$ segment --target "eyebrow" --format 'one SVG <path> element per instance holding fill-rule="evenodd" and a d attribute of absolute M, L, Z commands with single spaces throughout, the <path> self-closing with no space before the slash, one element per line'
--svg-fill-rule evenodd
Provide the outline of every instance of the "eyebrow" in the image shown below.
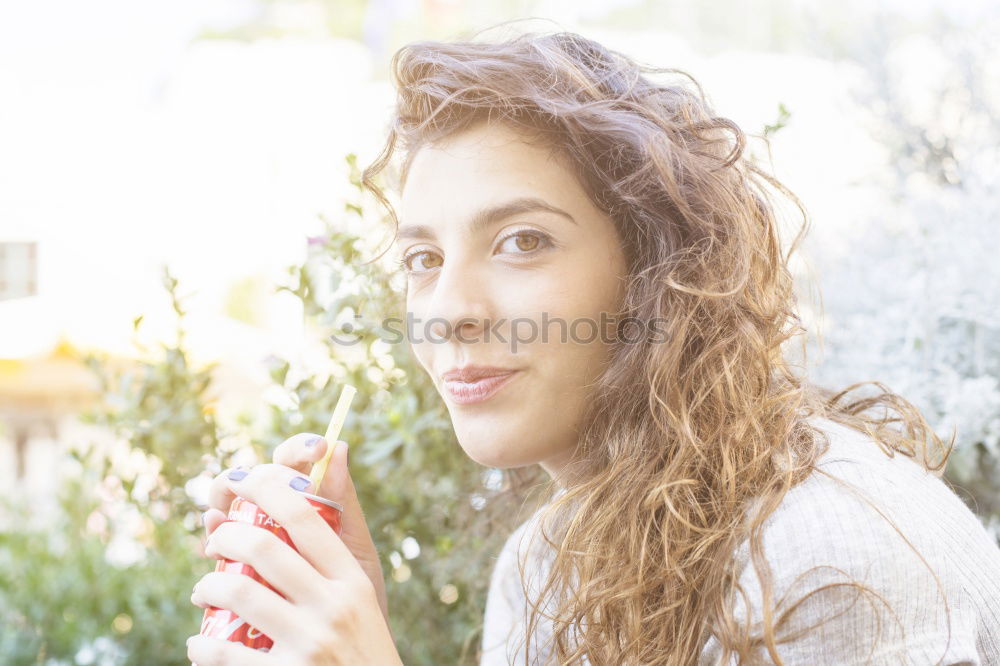
<path fill-rule="evenodd" d="M 466 225 L 471 233 L 477 233 L 505 219 L 521 214 L 532 212 L 547 212 L 562 216 L 577 225 L 576 220 L 567 212 L 535 197 L 520 197 L 495 205 L 484 208 L 475 213 Z M 397 234 L 397 240 L 428 238 L 436 238 L 433 228 L 423 225 L 408 225 L 400 228 Z"/>

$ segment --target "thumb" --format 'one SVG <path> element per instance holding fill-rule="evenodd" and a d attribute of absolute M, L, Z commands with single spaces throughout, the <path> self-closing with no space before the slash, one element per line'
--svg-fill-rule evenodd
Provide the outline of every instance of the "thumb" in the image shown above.
<path fill-rule="evenodd" d="M 373 585 L 384 617 L 388 622 L 387 599 L 384 578 L 378 553 L 365 520 L 364 516 L 348 466 L 349 448 L 346 442 L 339 440 L 336 444 L 320 487 L 318 494 L 339 503 L 343 506 L 341 539 L 355 558 Z"/>
<path fill-rule="evenodd" d="M 344 508 L 342 519 L 342 539 L 358 559 L 375 557 L 373 544 L 370 552 L 364 552 L 364 548 L 369 546 L 372 541 L 348 466 L 349 448 L 346 442 L 338 440 L 333 451 L 318 494 L 341 504 Z"/>

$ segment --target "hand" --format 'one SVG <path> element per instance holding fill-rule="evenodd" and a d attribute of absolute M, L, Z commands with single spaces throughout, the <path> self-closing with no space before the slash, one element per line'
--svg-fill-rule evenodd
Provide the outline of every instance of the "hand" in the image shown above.
<path fill-rule="evenodd" d="M 387 598 L 384 578 L 378 554 L 365 520 L 347 464 L 348 448 L 347 443 L 338 440 L 319 492 L 309 491 L 337 502 L 344 507 L 341 539 L 368 577 L 375 589 L 384 618 L 388 622 Z M 325 454 L 328 444 L 320 435 L 301 433 L 283 441 L 275 450 L 272 458 L 274 464 L 286 466 L 302 474 L 308 475 L 312 465 Z M 224 521 L 234 495 L 230 489 L 227 476 L 230 470 L 225 470 L 212 481 L 209 496 L 210 509 L 202 517 L 208 536 Z"/>
<path fill-rule="evenodd" d="M 250 564 L 280 595 L 247 575 L 225 571 L 207 573 L 196 585 L 190 600 L 202 608 L 212 606 L 229 609 L 275 641 L 269 653 L 254 650 L 239 643 L 198 635 L 189 638 L 187 656 L 199 666 L 234 665 L 259 666 L 284 664 L 346 666 L 369 664 L 402 665 L 373 585 L 353 554 L 301 493 L 290 487 L 290 482 L 301 475 L 283 465 L 258 465 L 239 481 L 226 478 L 227 491 L 255 503 L 287 531 L 299 552 L 268 530 L 249 524 L 229 521 L 215 526 L 206 545 L 206 555 Z"/>

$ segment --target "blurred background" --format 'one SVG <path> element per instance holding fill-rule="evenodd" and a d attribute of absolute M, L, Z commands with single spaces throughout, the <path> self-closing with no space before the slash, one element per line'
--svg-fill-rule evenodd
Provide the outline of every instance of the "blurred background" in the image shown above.
<path fill-rule="evenodd" d="M 1000 150 L 1000 10 L 995 3 L 934 0 L 841 1 L 431 0 L 242 0 L 151 2 L 41 0 L 0 4 L 0 661 L 14 664 L 184 664 L 184 638 L 198 630 L 201 613 L 187 601 L 191 586 L 212 564 L 201 558 L 199 513 L 209 478 L 227 465 L 267 460 L 274 445 L 297 431 L 322 432 L 343 382 L 360 389 L 342 437 L 352 444 L 352 471 L 384 562 L 394 629 L 407 664 L 476 664 L 488 573 L 507 532 L 528 514 L 502 510 L 504 497 L 521 496 L 526 479 L 469 462 L 455 441 L 445 409 L 402 345 L 387 345 L 373 331 L 379 315 L 399 307 L 397 286 L 379 263 L 365 264 L 389 238 L 384 212 L 359 188 L 358 174 L 380 150 L 394 95 L 387 68 L 394 50 L 411 40 L 464 38 L 502 21 L 534 17 L 511 30 L 573 30 L 651 65 L 684 69 L 702 84 L 718 112 L 771 143 L 751 148 L 803 201 L 810 214 L 811 231 L 794 261 L 803 321 L 810 330 L 807 371 L 829 389 L 875 379 L 917 404 L 941 438 L 957 437 L 946 477 L 992 533 L 1000 538 Z M 328 341 L 351 320 L 361 343 L 346 349 Z"/>

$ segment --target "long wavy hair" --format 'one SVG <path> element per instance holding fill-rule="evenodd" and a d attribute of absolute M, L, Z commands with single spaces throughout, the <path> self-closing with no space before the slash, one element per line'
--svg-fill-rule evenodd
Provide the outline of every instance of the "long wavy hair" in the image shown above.
<path fill-rule="evenodd" d="M 549 484 L 540 517 L 544 538 L 554 552 L 549 575 L 526 620 L 529 645 L 541 616 L 552 621 L 551 658 L 558 663 L 625 664 L 693 664 L 709 635 L 722 645 L 724 662 L 754 663 L 762 649 L 779 664 L 776 634 L 789 614 L 764 613 L 763 629 L 757 634 L 736 622 L 732 608 L 739 588 L 734 553 L 745 540 L 769 601 L 770 572 L 762 548 L 762 525 L 788 491 L 811 474 L 830 441 L 807 421 L 816 414 L 868 434 L 890 457 L 899 451 L 940 475 L 951 449 L 934 464 L 928 445 L 943 446 L 917 408 L 878 382 L 861 382 L 836 393 L 807 382 L 783 353 L 783 343 L 806 332 L 797 314 L 788 259 L 811 224 L 803 204 L 748 153 L 747 136 L 732 120 L 715 115 L 698 83 L 684 71 L 647 66 L 574 33 L 527 33 L 496 41 L 414 42 L 396 51 L 390 66 L 399 98 L 383 151 L 363 173 L 362 181 L 399 224 L 392 206 L 375 181 L 398 151 L 404 153 L 399 188 L 417 149 L 482 121 L 501 122 L 547 143 L 571 165 L 594 204 L 613 220 L 630 268 L 621 316 L 666 321 L 666 341 L 613 344 L 608 365 L 595 385 L 574 457 L 559 488 Z M 801 214 L 802 225 L 786 253 L 782 254 L 777 195 Z M 511 470 L 512 488 L 521 489 L 539 477 Z M 848 400 L 847 394 L 867 383 L 878 388 L 874 395 Z"/>

